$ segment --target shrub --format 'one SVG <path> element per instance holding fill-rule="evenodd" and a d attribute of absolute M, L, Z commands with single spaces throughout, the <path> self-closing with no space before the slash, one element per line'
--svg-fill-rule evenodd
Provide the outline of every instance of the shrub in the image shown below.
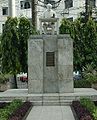
<path fill-rule="evenodd" d="M 94 101 L 95 106 L 97 106 L 97 101 Z"/>
<path fill-rule="evenodd" d="M 84 79 L 85 79 L 92 84 L 95 83 L 97 83 L 97 72 L 95 68 L 94 70 L 94 67 L 92 63 L 91 64 L 87 64 L 86 68 L 85 66 L 84 69 L 83 75 Z"/>
<path fill-rule="evenodd" d="M 94 119 L 95 120 L 97 120 L 97 108 L 95 109 L 94 109 L 92 114 Z"/>
<path fill-rule="evenodd" d="M 28 110 L 32 105 L 31 102 L 24 102 L 21 107 L 19 107 L 16 111 L 12 112 L 14 113 L 10 115 L 9 120 L 22 120 Z"/>
<path fill-rule="evenodd" d="M 9 78 L 12 76 L 10 74 L 6 74 L 0 73 L 0 83 L 5 83 L 9 81 Z"/>
<path fill-rule="evenodd" d="M 97 102 L 94 102 L 92 101 L 88 98 L 81 98 L 80 101 L 83 106 L 86 107 L 86 110 L 87 108 L 92 115 L 93 116 L 93 120 L 97 120 L 97 107 L 96 108 L 95 103 L 97 105 Z"/>
<path fill-rule="evenodd" d="M 89 110 L 89 112 L 93 113 L 94 109 L 95 109 L 95 105 L 93 101 L 92 101 L 88 98 L 81 98 L 80 101 L 81 105 L 85 107 L 87 107 L 85 108 Z"/>
<path fill-rule="evenodd" d="M 80 101 L 74 101 L 73 100 L 72 105 L 79 119 L 80 120 L 97 120 L 97 106 L 96 108 L 97 104 L 97 101 L 93 102 L 91 99 L 87 98 L 81 98 Z"/>
<path fill-rule="evenodd" d="M 10 104 L 1 109 L 0 110 L 0 120 L 8 120 L 9 115 L 13 113 L 13 111 L 15 111 L 21 104 L 22 106 L 22 101 L 20 100 L 13 100 Z"/>
<path fill-rule="evenodd" d="M 84 107 L 81 105 L 79 101 L 73 101 L 72 103 L 72 107 L 73 107 L 77 115 L 79 120 L 93 120 L 92 117 L 92 116 L 88 110 Z"/>
<path fill-rule="evenodd" d="M 5 102 L 0 102 L 0 109 L 3 108 L 9 104 Z"/>
<path fill-rule="evenodd" d="M 74 88 L 91 88 L 91 85 L 89 81 L 83 79 L 81 80 L 74 80 Z"/>

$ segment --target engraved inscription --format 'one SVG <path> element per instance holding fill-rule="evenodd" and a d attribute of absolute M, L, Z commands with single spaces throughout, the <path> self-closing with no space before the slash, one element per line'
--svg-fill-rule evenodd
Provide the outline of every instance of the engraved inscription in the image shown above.
<path fill-rule="evenodd" d="M 46 66 L 49 66 L 47 67 L 51 66 L 55 66 L 55 53 L 53 52 L 46 52 Z"/>

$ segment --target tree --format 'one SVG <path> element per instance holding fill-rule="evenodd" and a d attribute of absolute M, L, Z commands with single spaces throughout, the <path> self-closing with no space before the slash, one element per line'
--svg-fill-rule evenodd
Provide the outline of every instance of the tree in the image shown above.
<path fill-rule="evenodd" d="M 32 31 L 31 26 L 29 20 L 26 18 L 22 17 L 18 19 L 17 18 L 13 18 L 9 17 L 5 23 L 5 25 L 2 36 L 1 41 L 2 57 L 2 72 L 5 73 L 9 73 L 9 72 L 13 74 L 14 76 L 15 83 L 15 87 L 17 87 L 16 80 L 16 74 L 20 72 L 20 71 L 25 72 L 27 72 L 27 52 L 28 54 L 27 45 L 28 47 L 27 43 L 28 43 L 27 41 L 29 37 L 33 30 Z"/>
<path fill-rule="evenodd" d="M 74 42 L 73 43 L 74 59 L 74 69 L 77 70 L 82 70 L 84 66 L 85 67 L 87 64 L 91 64 L 92 63 L 95 68 L 97 65 L 97 54 L 96 56 L 97 52 L 97 29 L 96 25 L 97 26 L 95 22 L 91 19 L 93 18 L 89 18 L 87 22 L 85 23 L 82 22 L 82 18 L 80 18 L 76 20 L 70 24 L 67 24 L 71 26 L 68 27 L 69 32 Z M 62 29 L 63 29 L 62 33 L 66 33 L 66 28 L 65 26 L 67 25 L 63 25 Z M 67 21 L 66 23 L 68 23 Z"/>
<path fill-rule="evenodd" d="M 7 73 L 11 72 L 14 76 L 15 80 L 14 78 L 15 82 L 14 80 L 15 84 L 15 87 L 17 87 L 16 80 L 16 74 L 19 66 L 18 55 L 18 48 L 17 50 L 18 46 L 18 42 L 19 40 L 17 28 L 18 23 L 18 19 L 17 18 L 13 18 L 9 17 L 5 23 L 5 26 L 3 32 L 1 41 L 2 57 L 2 71 L 3 73 Z"/>
<path fill-rule="evenodd" d="M 77 33 L 74 33 L 74 55 L 75 67 L 76 65 L 77 69 L 81 69 L 80 70 L 88 64 L 91 64 L 92 63 L 95 68 L 97 65 L 97 55 L 96 57 L 97 51 L 97 38 L 96 27 L 96 23 L 91 19 L 93 18 L 89 18 L 87 22 L 86 23 L 82 23 L 80 19 L 77 23 L 76 22 L 75 31 Z M 76 24 L 78 23 L 79 21 L 79 24 Z"/>
<path fill-rule="evenodd" d="M 36 1 L 37 0 L 31 0 L 32 8 L 32 24 L 35 29 L 36 29 L 37 25 L 37 21 L 36 8 L 36 3 L 35 5 Z"/>
<path fill-rule="evenodd" d="M 64 18 L 63 18 L 61 22 L 61 24 L 59 28 L 60 34 L 65 34 L 70 33 L 71 28 L 71 24 L 73 24 L 68 20 Z"/>
<path fill-rule="evenodd" d="M 18 22 L 17 18 L 13 18 L 9 17 L 5 24 L 5 26 L 3 32 L 1 41 L 2 53 L 2 64 L 3 66 L 2 71 L 4 72 L 8 72 L 13 71 L 13 73 L 17 73 L 16 72 L 17 69 L 16 69 L 18 65 L 18 53 L 17 55 L 18 48 L 17 50 L 18 46 L 18 42 L 19 38 L 18 37 L 18 33 L 17 28 Z"/>
<path fill-rule="evenodd" d="M 73 53 L 74 57 L 72 58 L 74 58 L 73 62 L 74 60 L 74 69 L 77 70 L 81 70 L 82 69 L 82 65 L 85 57 L 84 53 L 85 51 L 84 47 L 85 48 L 84 40 L 85 42 L 84 29 L 84 24 L 80 22 L 82 21 L 79 19 L 78 19 L 75 21 L 74 22 L 72 26 L 72 35 L 71 35 L 74 41 L 73 44 L 73 51 L 74 55 Z"/>
<path fill-rule="evenodd" d="M 27 51 L 28 47 L 28 43 L 27 45 L 28 41 L 28 39 L 31 33 L 31 25 L 28 19 L 24 17 L 21 17 L 19 20 L 18 30 L 19 40 L 19 54 L 18 52 L 19 55 L 20 69 L 21 72 L 27 72 L 27 67 L 28 67 L 27 63 L 27 59 L 28 49 Z"/>

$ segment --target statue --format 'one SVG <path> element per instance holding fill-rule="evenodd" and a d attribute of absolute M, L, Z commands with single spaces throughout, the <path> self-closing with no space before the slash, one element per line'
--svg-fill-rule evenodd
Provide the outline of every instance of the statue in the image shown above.
<path fill-rule="evenodd" d="M 41 19 L 40 17 L 40 33 L 43 34 L 55 34 L 56 31 L 56 34 L 58 34 L 58 19 L 55 11 L 52 10 L 52 5 L 51 4 L 47 4 L 47 9 L 43 14 Z M 57 25 L 57 31 L 54 30 L 56 29 L 55 25 Z M 55 24 L 56 22 L 57 24 Z"/>
<path fill-rule="evenodd" d="M 48 19 L 57 17 L 56 16 L 55 10 L 54 12 L 52 9 L 52 5 L 51 4 L 47 4 L 47 9 L 43 14 L 43 18 L 47 18 Z M 54 22 L 44 22 L 43 25 L 44 33 L 47 33 L 49 31 L 53 34 L 54 34 L 55 24 Z"/>
<path fill-rule="evenodd" d="M 43 14 L 43 18 L 55 18 L 56 16 L 55 10 L 54 12 L 52 9 L 52 5 L 51 4 L 47 4 L 47 9 Z"/>

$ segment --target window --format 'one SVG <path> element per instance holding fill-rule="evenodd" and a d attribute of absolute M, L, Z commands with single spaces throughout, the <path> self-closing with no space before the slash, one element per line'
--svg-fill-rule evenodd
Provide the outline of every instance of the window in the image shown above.
<path fill-rule="evenodd" d="M 24 9 L 24 1 L 20 1 L 20 5 L 21 9 Z"/>
<path fill-rule="evenodd" d="M 20 5 L 21 9 L 27 9 L 31 8 L 30 2 L 26 1 L 20 1 Z"/>
<path fill-rule="evenodd" d="M 3 7 L 2 10 L 2 15 L 8 15 L 8 7 Z"/>
<path fill-rule="evenodd" d="M 73 7 L 73 0 L 65 0 L 65 9 L 72 7 Z"/>
<path fill-rule="evenodd" d="M 46 66 L 49 66 L 47 67 L 51 66 L 55 66 L 55 53 L 53 52 L 46 52 Z"/>
<path fill-rule="evenodd" d="M 24 9 L 26 9 L 30 8 L 30 3 L 29 2 L 25 2 L 24 7 Z"/>

